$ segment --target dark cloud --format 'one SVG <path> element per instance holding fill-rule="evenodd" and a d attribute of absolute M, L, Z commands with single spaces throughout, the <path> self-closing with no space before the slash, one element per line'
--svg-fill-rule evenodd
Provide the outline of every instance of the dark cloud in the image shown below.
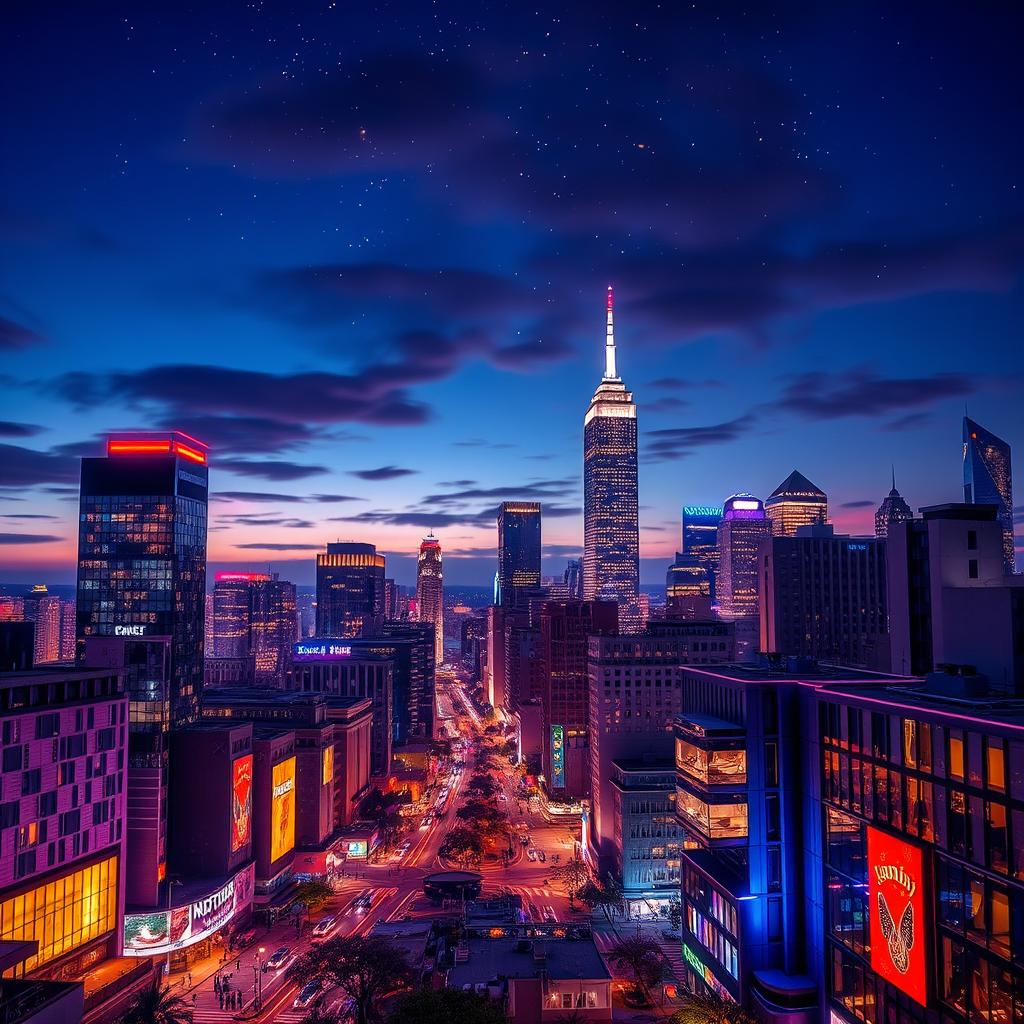
<path fill-rule="evenodd" d="M 43 337 L 35 331 L 10 319 L 0 316 L 0 351 L 6 350 L 10 351 L 24 349 L 44 342 Z"/>
<path fill-rule="evenodd" d="M 43 544 L 63 540 L 63 538 L 54 535 L 32 534 L 0 533 L 0 545 L 35 544 Z"/>
<path fill-rule="evenodd" d="M 724 386 L 720 380 L 710 378 L 699 380 L 672 376 L 668 377 L 660 377 L 647 383 L 649 389 L 673 391 L 691 388 L 720 388 Z"/>
<path fill-rule="evenodd" d="M 278 482 L 302 479 L 327 472 L 326 467 L 315 465 L 306 465 L 284 460 L 262 460 L 220 459 L 215 462 L 216 468 L 241 475 L 260 478 Z"/>
<path fill-rule="evenodd" d="M 341 503 L 355 501 L 362 501 L 367 499 L 361 497 L 339 494 L 324 493 L 326 494 L 316 493 L 309 496 L 307 500 L 322 503 Z"/>
<path fill-rule="evenodd" d="M 746 414 L 731 420 L 711 425 L 695 427 L 660 429 L 646 432 L 647 445 L 646 454 L 653 460 L 671 460 L 685 457 L 706 446 L 731 443 L 746 435 L 754 428 L 756 421 L 752 414 Z"/>
<path fill-rule="evenodd" d="M 36 435 L 46 429 L 39 425 L 10 421 L 0 420 L 0 437 L 11 437 L 22 438 Z"/>
<path fill-rule="evenodd" d="M 235 491 L 223 491 L 219 492 L 211 492 L 210 501 L 269 503 L 297 503 L 305 500 L 302 496 L 275 492 Z"/>
<path fill-rule="evenodd" d="M 869 369 L 858 368 L 839 374 L 808 372 L 790 378 L 775 406 L 806 419 L 825 420 L 854 416 L 881 416 L 931 405 L 944 399 L 965 397 L 975 391 L 975 383 L 965 374 L 943 373 L 914 378 L 886 378 Z"/>
<path fill-rule="evenodd" d="M 240 455 L 279 454 L 322 437 L 322 428 L 316 429 L 302 422 L 287 421 L 260 416 L 193 416 L 163 418 L 157 425 L 163 429 L 184 431 L 208 444 L 215 459 L 222 454 Z"/>
<path fill-rule="evenodd" d="M 363 470 L 352 470 L 347 472 L 365 481 L 381 481 L 395 479 L 417 473 L 417 470 L 388 465 L 386 466 Z"/>
<path fill-rule="evenodd" d="M 21 488 L 45 484 L 71 484 L 79 481 L 79 463 L 77 459 L 64 455 L 34 450 L 14 445 L 0 444 L 0 487 Z M 77 487 L 69 486 L 58 493 L 78 493 Z"/>
<path fill-rule="evenodd" d="M 499 506 L 491 506 L 480 509 L 457 509 L 433 510 L 411 509 L 399 511 L 377 509 L 342 517 L 331 517 L 330 521 L 358 523 L 363 524 L 405 526 L 421 528 L 444 528 L 461 526 L 483 528 L 492 528 L 496 521 Z M 583 510 L 578 507 L 555 505 L 544 505 L 543 515 L 548 518 L 565 518 L 579 516 Z"/>
<path fill-rule="evenodd" d="M 510 443 L 500 443 L 492 442 L 477 438 L 451 442 L 454 447 L 475 448 L 486 448 L 498 450 L 515 448 L 517 445 Z"/>
<path fill-rule="evenodd" d="M 877 503 L 871 500 L 855 500 L 842 503 L 840 507 L 848 509 L 856 509 L 861 508 L 874 507 Z"/>
<path fill-rule="evenodd" d="M 324 545 L 316 544 L 292 543 L 264 542 L 256 542 L 254 543 L 245 543 L 232 545 L 237 549 L 261 550 L 276 551 L 322 550 Z"/>
<path fill-rule="evenodd" d="M 235 526 L 273 526 L 292 529 L 304 529 L 311 528 L 316 524 L 312 521 L 294 518 L 254 515 L 236 515 L 228 516 L 222 515 L 218 517 L 220 521 L 226 521 Z"/>
<path fill-rule="evenodd" d="M 477 487 L 469 487 L 454 491 L 431 494 L 424 497 L 420 504 L 432 506 L 484 499 L 516 500 L 561 498 L 576 493 L 579 483 L 574 480 L 557 479 L 521 483 L 514 485 L 483 488 Z"/>
<path fill-rule="evenodd" d="M 22 520 L 59 520 L 60 517 L 48 514 L 32 513 L 19 514 L 17 513 L 0 514 L 0 518 Z"/>
<path fill-rule="evenodd" d="M 917 412 L 898 417 L 882 425 L 881 429 L 890 432 L 899 432 L 919 427 L 931 421 L 933 416 L 929 413 L 921 412 Z"/>
<path fill-rule="evenodd" d="M 673 412 L 692 404 L 687 401 L 674 396 L 664 396 L 652 401 L 643 403 L 643 409 L 645 413 L 650 412 Z"/>

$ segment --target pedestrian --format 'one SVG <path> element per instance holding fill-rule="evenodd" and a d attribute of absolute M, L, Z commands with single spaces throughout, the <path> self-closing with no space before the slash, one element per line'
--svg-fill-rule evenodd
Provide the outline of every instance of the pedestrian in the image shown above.
<path fill-rule="evenodd" d="M 219 995 L 219 1004 L 222 1011 L 224 1008 L 225 998 L 223 991 Z"/>
<path fill-rule="evenodd" d="M 236 969 L 240 971 L 240 955 L 236 960 Z"/>
<path fill-rule="evenodd" d="M 213 985 L 215 993 L 219 995 L 220 989 L 220 985 L 219 978 L 215 973 L 214 977 L 214 981 Z"/>

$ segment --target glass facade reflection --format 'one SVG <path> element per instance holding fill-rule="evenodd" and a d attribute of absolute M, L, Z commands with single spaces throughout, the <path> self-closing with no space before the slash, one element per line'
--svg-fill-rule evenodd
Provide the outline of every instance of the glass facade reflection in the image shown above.
<path fill-rule="evenodd" d="M 374 544 L 340 542 L 328 544 L 326 553 L 317 554 L 316 602 L 316 635 L 320 637 L 352 637 L 375 634 L 384 618 L 385 576 L 385 556 L 377 553 Z"/>
<path fill-rule="evenodd" d="M 772 525 L 772 533 L 776 536 L 795 536 L 798 527 L 824 523 L 828 520 L 827 495 L 795 469 L 764 502 L 765 513 Z"/>
<path fill-rule="evenodd" d="M 539 503 L 527 502 L 504 502 L 498 509 L 498 577 L 499 603 L 506 606 L 519 606 L 523 604 L 526 594 L 539 588 L 541 580 L 541 507 Z"/>
<path fill-rule="evenodd" d="M 1011 460 L 1010 445 L 965 416 L 963 423 L 963 473 L 964 501 L 970 504 L 991 504 L 997 507 L 997 515 L 1003 529 L 1004 571 L 1009 574 L 1015 573 L 1014 529 Z"/>

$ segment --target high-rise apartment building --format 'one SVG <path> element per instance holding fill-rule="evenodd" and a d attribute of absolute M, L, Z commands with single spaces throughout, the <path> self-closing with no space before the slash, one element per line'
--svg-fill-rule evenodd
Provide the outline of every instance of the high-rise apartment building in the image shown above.
<path fill-rule="evenodd" d="M 1011 452 L 1010 445 L 965 416 L 963 422 L 963 473 L 964 501 L 969 504 L 991 504 L 996 506 L 998 519 L 1003 529 L 1003 553 L 1004 571 L 1008 574 L 1015 573 L 1014 513 L 1012 487 Z"/>
<path fill-rule="evenodd" d="M 326 553 L 317 554 L 316 636 L 341 638 L 375 634 L 384 619 L 385 580 L 385 556 L 377 553 L 375 545 L 366 543 L 339 542 L 328 543 Z"/>
<path fill-rule="evenodd" d="M 58 596 L 49 594 L 38 599 L 35 615 L 34 664 L 39 665 L 57 662 L 61 659 L 61 619 L 62 601 Z"/>
<path fill-rule="evenodd" d="M 75 659 L 76 645 L 76 608 L 74 600 L 61 600 L 61 617 L 60 662 L 73 663 Z"/>
<path fill-rule="evenodd" d="M 539 589 L 541 581 L 541 505 L 535 502 L 507 501 L 500 505 L 497 518 L 498 536 L 498 579 L 499 603 L 506 607 L 521 606 L 530 592 Z"/>
<path fill-rule="evenodd" d="M 771 524 L 773 536 L 794 536 L 798 527 L 827 522 L 828 517 L 827 500 L 825 493 L 795 469 L 772 493 L 764 502 L 764 511 Z"/>
<path fill-rule="evenodd" d="M 666 602 L 665 617 L 672 619 L 707 619 L 712 617 L 712 574 L 706 561 L 699 557 L 677 553 L 675 561 L 670 565 L 666 573 Z"/>
<path fill-rule="evenodd" d="M 892 487 L 888 495 L 884 498 L 875 514 L 875 536 L 881 538 L 887 537 L 891 526 L 898 523 L 905 522 L 913 518 L 913 514 L 909 505 L 896 489 L 894 472 L 893 470 Z"/>
<path fill-rule="evenodd" d="M 718 571 L 719 557 L 717 542 L 717 530 L 723 514 L 723 508 L 719 506 L 687 505 L 682 508 L 681 525 L 682 555 L 688 558 L 695 558 L 705 565 L 708 570 L 710 578 L 710 595 L 713 604 L 715 598 L 715 577 Z"/>
<path fill-rule="evenodd" d="M 639 544 L 636 404 L 617 372 L 613 320 L 613 297 L 610 286 L 608 292 L 604 375 L 591 400 L 584 420 L 584 542 L 583 595 L 585 600 L 615 601 L 620 607 L 620 623 L 624 632 L 637 632 L 641 627 L 638 603 L 639 583 Z"/>
<path fill-rule="evenodd" d="M 110 437 L 106 456 L 82 459 L 76 616 L 79 645 L 90 637 L 170 636 L 171 640 L 170 714 L 173 725 L 196 719 L 203 675 L 208 475 L 206 447 L 184 433 L 164 432 Z"/>
<path fill-rule="evenodd" d="M 736 623 L 737 658 L 744 659 L 754 652 L 758 638 L 759 592 L 758 551 L 761 543 L 771 536 L 772 526 L 765 513 L 763 503 L 752 495 L 743 493 L 731 496 L 724 504 L 723 518 L 718 528 L 719 568 L 716 591 L 720 617 Z"/>
<path fill-rule="evenodd" d="M 417 565 L 417 618 L 420 623 L 433 623 L 435 632 L 435 665 L 440 665 L 444 661 L 443 630 L 443 579 L 442 556 L 440 541 L 431 533 L 421 542 Z"/>
<path fill-rule="evenodd" d="M 255 677 L 258 683 L 277 686 L 283 685 L 290 663 L 292 648 L 299 636 L 296 584 L 281 580 L 274 576 L 256 585 L 253 596 L 252 635 L 251 648 L 254 659 Z"/>
<path fill-rule="evenodd" d="M 831 524 L 799 527 L 794 537 L 774 536 L 764 542 L 760 555 L 760 648 L 763 652 L 880 671 L 890 670 L 886 592 L 885 542 L 874 537 L 854 537 L 835 534 Z"/>

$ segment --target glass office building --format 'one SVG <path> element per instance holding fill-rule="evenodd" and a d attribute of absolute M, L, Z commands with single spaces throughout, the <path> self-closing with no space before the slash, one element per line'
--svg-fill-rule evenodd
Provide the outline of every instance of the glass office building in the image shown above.
<path fill-rule="evenodd" d="M 772 525 L 772 533 L 776 536 L 794 536 L 799 527 L 825 523 L 828 517 L 827 500 L 826 494 L 795 469 L 764 502 L 765 513 Z"/>
<path fill-rule="evenodd" d="M 507 606 L 519 606 L 523 604 L 528 593 L 537 591 L 541 582 L 541 507 L 538 502 L 502 502 L 498 512 L 498 603 Z"/>
<path fill-rule="evenodd" d="M 1015 573 L 1015 558 L 1011 458 L 1010 445 L 970 419 L 963 417 L 963 473 L 964 501 L 969 504 L 991 504 L 997 506 L 997 514 L 1003 530 L 1004 571 L 1008 574 Z"/>
<path fill-rule="evenodd" d="M 417 618 L 420 623 L 432 623 L 434 628 L 435 644 L 434 664 L 439 666 L 444 660 L 443 638 L 444 640 L 443 577 L 442 555 L 440 542 L 431 534 L 421 541 L 417 566 Z"/>
<path fill-rule="evenodd" d="M 385 556 L 377 553 L 375 545 L 366 543 L 340 542 L 328 544 L 326 553 L 317 554 L 316 599 L 316 636 L 343 638 L 375 634 L 384 618 L 385 578 Z"/>
<path fill-rule="evenodd" d="M 637 433 L 636 407 L 633 397 L 617 373 L 613 323 L 612 291 L 608 289 L 605 358 L 605 373 L 591 400 L 584 420 L 584 536 L 583 595 L 585 600 L 614 601 L 620 605 L 619 624 L 624 633 L 639 632 L 642 626 L 639 604 L 639 555 Z"/>
<path fill-rule="evenodd" d="M 107 456 L 82 459 L 76 616 L 80 649 L 86 638 L 98 636 L 128 637 L 171 636 L 170 716 L 173 724 L 195 720 L 203 677 L 208 479 L 206 446 L 183 434 L 173 432 L 113 436 L 107 443 Z"/>

